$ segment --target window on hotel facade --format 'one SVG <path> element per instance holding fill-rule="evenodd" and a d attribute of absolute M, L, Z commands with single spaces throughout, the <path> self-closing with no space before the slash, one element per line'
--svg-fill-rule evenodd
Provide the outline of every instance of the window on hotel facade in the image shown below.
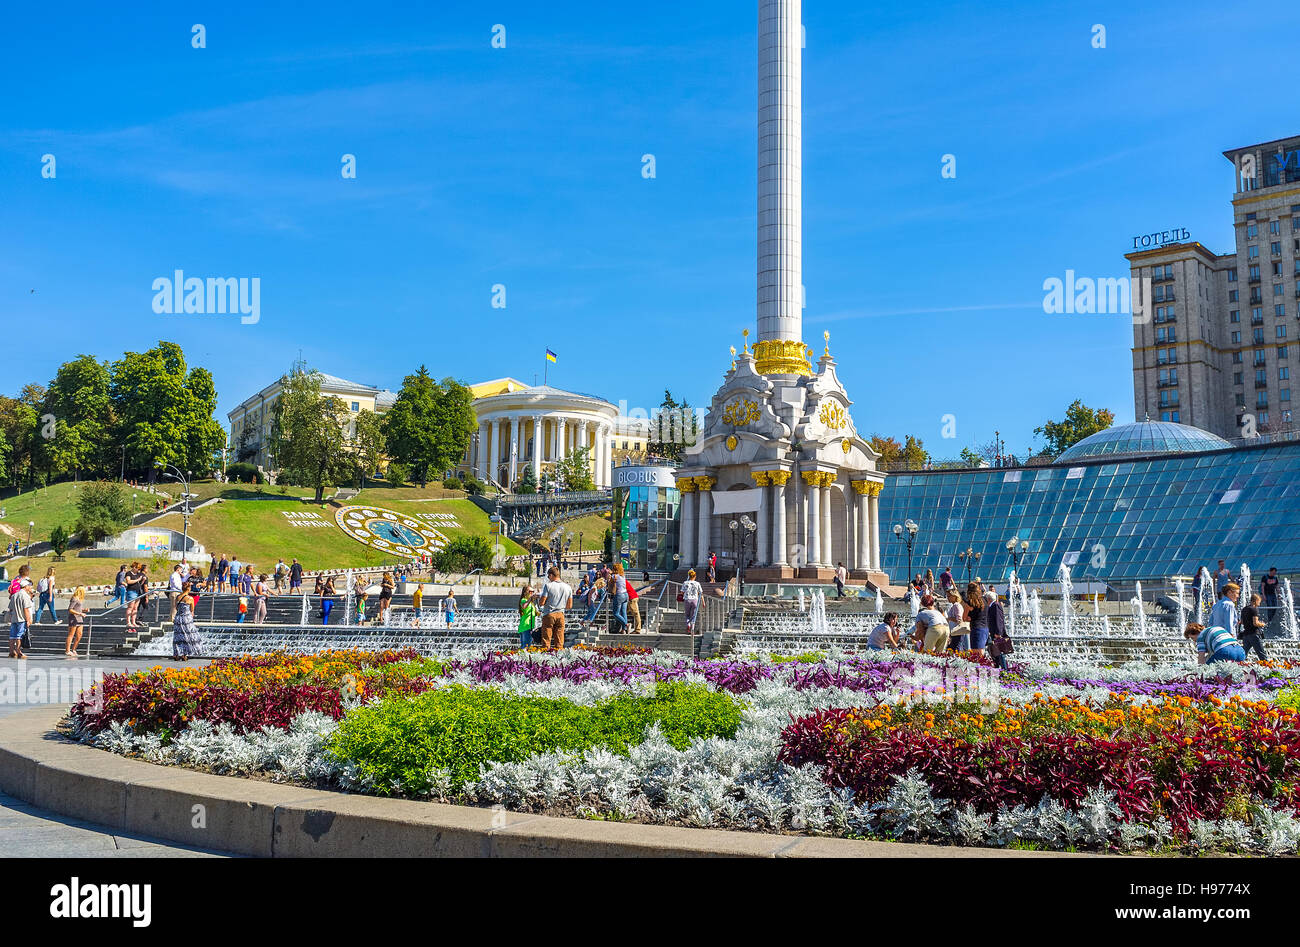
<path fill-rule="evenodd" d="M 1276 256 L 1281 256 L 1281 242 L 1271 242 L 1270 247 L 1271 255 Z"/>
<path fill-rule="evenodd" d="M 1274 220 L 1270 222 L 1270 226 L 1269 230 L 1270 234 L 1275 235 L 1280 233 L 1280 220 Z"/>
<path fill-rule="evenodd" d="M 1249 267 L 1249 279 L 1252 281 L 1260 281 L 1260 268 L 1259 264 L 1251 264 Z"/>
<path fill-rule="evenodd" d="M 1280 324 L 1275 327 L 1276 338 L 1283 339 L 1287 337 L 1287 330 L 1285 324 Z"/>
<path fill-rule="evenodd" d="M 1288 345 L 1281 345 L 1277 347 L 1277 357 L 1280 359 L 1284 359 L 1288 358 Z"/>
<path fill-rule="evenodd" d="M 1248 240 L 1255 239 L 1258 237 L 1258 223 L 1248 223 L 1246 229 L 1246 235 Z"/>
<path fill-rule="evenodd" d="M 1248 259 L 1258 259 L 1259 255 L 1259 249 L 1257 245 L 1252 245 L 1248 247 L 1248 254 L 1247 252 Z"/>
<path fill-rule="evenodd" d="M 1239 344 L 1241 341 L 1241 334 L 1239 330 L 1231 331 L 1231 343 L 1235 344 Z"/>
<path fill-rule="evenodd" d="M 1285 366 L 1281 366 L 1278 370 L 1278 379 L 1284 381 L 1289 379 L 1289 367 Z"/>
<path fill-rule="evenodd" d="M 1253 340 L 1254 344 L 1264 344 L 1264 332 L 1262 328 L 1257 328 L 1253 330 Z"/>
<path fill-rule="evenodd" d="M 1242 358 L 1242 354 L 1239 350 L 1232 353 L 1232 362 L 1235 364 L 1242 364 L 1243 360 Z"/>
<path fill-rule="evenodd" d="M 1291 391 L 1288 387 L 1280 390 L 1279 400 L 1283 402 L 1289 402 L 1291 399 Z"/>
<path fill-rule="evenodd" d="M 1230 322 L 1235 323 L 1240 323 L 1240 310 L 1231 310 L 1230 313 Z"/>
<path fill-rule="evenodd" d="M 1229 302 L 1239 302 L 1239 291 L 1234 289 L 1229 291 Z"/>
<path fill-rule="evenodd" d="M 1228 269 L 1227 274 L 1227 282 L 1236 282 L 1238 279 L 1237 269 L 1234 267 Z"/>

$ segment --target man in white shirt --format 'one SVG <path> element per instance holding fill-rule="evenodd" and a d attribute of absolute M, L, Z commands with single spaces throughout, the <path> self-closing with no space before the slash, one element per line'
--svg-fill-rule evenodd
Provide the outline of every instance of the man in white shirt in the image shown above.
<path fill-rule="evenodd" d="M 835 583 L 837 591 L 837 597 L 843 598 L 845 586 L 848 578 L 848 573 L 842 561 L 837 564 L 835 575 Z"/>
<path fill-rule="evenodd" d="M 182 566 L 178 564 L 174 568 L 169 578 L 168 583 L 167 593 L 170 604 L 170 618 L 174 619 L 176 614 L 178 601 L 183 585 L 184 575 L 182 571 Z"/>
<path fill-rule="evenodd" d="M 565 645 L 565 610 L 572 607 L 573 590 L 568 584 L 560 580 L 560 570 L 553 566 L 547 572 L 548 581 L 543 585 L 539 599 L 539 611 L 541 615 L 541 625 L 542 647 L 549 651 L 563 649 Z"/>
<path fill-rule="evenodd" d="M 282 557 L 280 557 L 274 571 L 274 588 L 277 593 L 282 592 L 284 579 L 288 572 L 288 568 Z"/>

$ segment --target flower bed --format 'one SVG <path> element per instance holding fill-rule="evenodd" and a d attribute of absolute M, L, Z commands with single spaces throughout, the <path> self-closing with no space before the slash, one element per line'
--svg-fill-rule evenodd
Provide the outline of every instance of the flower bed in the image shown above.
<path fill-rule="evenodd" d="M 413 652 L 272 655 L 109 677 L 103 683 L 103 714 L 88 700 L 74 708 L 68 732 L 105 749 L 163 763 L 355 791 L 547 812 L 703 826 L 1000 845 L 1295 852 L 1300 842 L 1300 669 L 1286 666 L 1102 667 L 1091 665 L 1016 665 L 1004 675 L 967 656 L 888 653 L 704 660 L 660 652 L 577 650 L 554 653 L 513 652 L 442 661 L 418 658 Z"/>

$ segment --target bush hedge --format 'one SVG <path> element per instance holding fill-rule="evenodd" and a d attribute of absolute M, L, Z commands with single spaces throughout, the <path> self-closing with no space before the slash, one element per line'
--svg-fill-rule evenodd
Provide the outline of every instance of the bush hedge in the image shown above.
<path fill-rule="evenodd" d="M 733 737 L 741 719 L 741 705 L 731 697 L 697 684 L 661 683 L 652 697 L 622 694 L 592 706 L 581 706 L 566 700 L 512 695 L 488 688 L 473 689 L 458 685 L 421 694 L 410 699 L 392 699 L 356 709 L 344 717 L 330 739 L 329 752 L 374 781 L 375 792 L 382 794 L 426 794 L 432 786 L 434 770 L 449 770 L 453 792 L 478 777 L 480 765 L 490 762 L 517 762 L 537 753 L 559 750 L 577 753 L 601 745 L 620 755 L 643 740 L 647 727 L 658 721 L 668 741 L 682 750 L 696 737 Z"/>

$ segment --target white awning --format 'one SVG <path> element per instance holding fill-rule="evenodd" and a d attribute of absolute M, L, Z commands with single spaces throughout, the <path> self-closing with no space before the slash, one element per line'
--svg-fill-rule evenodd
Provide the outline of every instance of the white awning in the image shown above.
<path fill-rule="evenodd" d="M 746 512 L 756 512 L 760 507 L 762 491 L 757 488 L 712 492 L 713 506 L 713 513 L 718 514 L 728 514 Z"/>

